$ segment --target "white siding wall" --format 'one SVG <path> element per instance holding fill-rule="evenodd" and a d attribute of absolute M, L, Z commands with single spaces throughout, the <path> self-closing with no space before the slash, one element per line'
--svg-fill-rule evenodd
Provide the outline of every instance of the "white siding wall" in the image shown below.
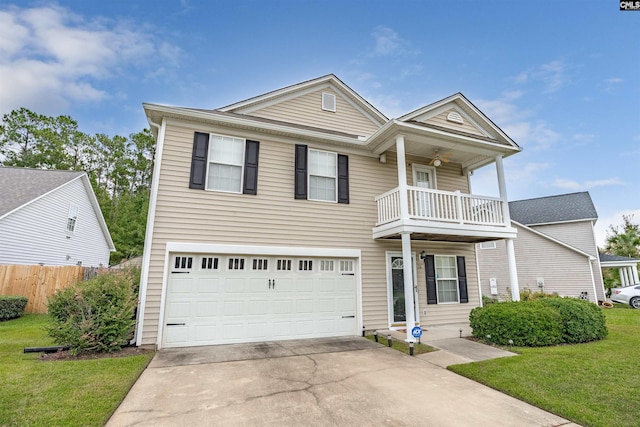
<path fill-rule="evenodd" d="M 83 266 L 108 266 L 110 251 L 81 179 L 77 179 L 0 220 L 0 263 L 7 264 L 77 265 L 80 260 Z M 66 230 L 69 207 L 72 202 L 78 206 L 78 217 L 75 231 L 69 234 Z"/>
<path fill-rule="evenodd" d="M 454 108 L 448 110 L 430 118 L 425 120 L 424 118 L 420 117 L 416 118 L 416 120 L 435 125 L 456 130 L 465 132 L 477 135 L 484 136 L 485 134 L 475 127 L 472 123 L 465 119 L 463 124 L 461 124 L 447 120 L 447 117 L 450 112 L 457 112 Z"/>
<path fill-rule="evenodd" d="M 384 328 L 389 326 L 386 267 L 386 251 L 401 251 L 400 240 L 375 241 L 372 237 L 372 228 L 378 219 L 374 197 L 398 185 L 394 152 L 390 153 L 386 164 L 379 163 L 378 158 L 349 153 L 350 204 L 338 204 L 294 199 L 294 142 L 305 143 L 305 141 L 282 141 L 270 136 L 240 132 L 236 130 L 201 126 L 180 122 L 170 122 L 167 126 L 158 193 L 142 338 L 142 344 L 155 344 L 159 317 L 165 247 L 167 242 L 183 242 L 246 245 L 263 245 L 361 249 L 362 253 L 363 322 L 366 328 Z M 260 151 L 257 196 L 188 189 L 193 137 L 195 130 L 260 140 Z M 418 286 L 420 293 L 421 309 L 427 309 L 429 313 L 422 324 L 437 324 L 466 321 L 470 310 L 479 304 L 474 248 L 472 244 L 439 244 L 414 242 L 413 249 L 417 255 L 424 249 L 427 253 L 462 255 L 466 256 L 470 302 L 466 304 L 427 306 L 424 266 L 418 258 Z M 438 185 L 445 190 L 466 189 L 468 184 L 466 178 L 460 175 L 460 166 L 448 165 L 438 170 Z M 309 143 L 309 147 L 323 148 L 341 153 L 341 149 Z M 427 164 L 428 159 L 421 159 L 420 163 Z"/>
<path fill-rule="evenodd" d="M 538 291 L 537 278 L 544 278 L 544 291 L 548 293 L 556 293 L 563 296 L 579 297 L 581 292 L 588 292 L 590 300 L 594 301 L 594 293 L 590 267 L 590 263 L 587 257 L 523 228 L 518 227 L 518 237 L 514 242 L 520 290 Z M 495 249 L 478 249 L 478 256 L 482 291 L 484 295 L 491 296 L 490 287 L 490 278 L 497 278 L 500 299 L 508 298 L 509 277 L 506 256 L 505 241 L 497 241 Z"/>

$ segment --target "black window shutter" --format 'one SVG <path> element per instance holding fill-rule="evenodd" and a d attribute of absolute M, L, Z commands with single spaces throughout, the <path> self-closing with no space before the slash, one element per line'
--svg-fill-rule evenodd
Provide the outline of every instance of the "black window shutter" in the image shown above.
<path fill-rule="evenodd" d="M 337 154 L 338 170 L 338 203 L 342 203 L 349 204 L 349 184 L 348 161 L 348 156 Z"/>
<path fill-rule="evenodd" d="M 190 175 L 189 188 L 205 190 L 205 185 L 207 165 L 209 134 L 205 133 L 195 132 L 192 154 L 191 170 Z"/>
<path fill-rule="evenodd" d="M 437 304 L 436 278 L 435 267 L 435 255 L 426 255 L 425 262 L 426 279 L 427 295 L 427 304 Z"/>
<path fill-rule="evenodd" d="M 307 199 L 307 145 L 296 144 L 295 149 L 295 199 Z"/>
<path fill-rule="evenodd" d="M 259 152 L 259 141 L 246 140 L 244 171 L 243 194 L 257 195 L 258 166 Z"/>
<path fill-rule="evenodd" d="M 466 273 L 465 256 L 457 256 L 458 281 L 459 285 L 460 303 L 468 303 L 468 299 L 467 280 Z"/>

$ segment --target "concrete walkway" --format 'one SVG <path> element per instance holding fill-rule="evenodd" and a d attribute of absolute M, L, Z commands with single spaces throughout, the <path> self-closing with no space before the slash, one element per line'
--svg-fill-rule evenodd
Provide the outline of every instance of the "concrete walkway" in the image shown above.
<path fill-rule="evenodd" d="M 364 339 L 355 337 L 341 339 L 307 340 L 163 350 L 158 352 L 106 426 L 364 426 L 561 426 L 576 426 L 566 420 L 448 371 L 427 357 L 412 357 Z M 455 338 L 433 339 L 456 351 L 461 348 L 451 344 Z M 434 353 L 449 354 L 461 358 L 451 350 L 441 350 Z"/>

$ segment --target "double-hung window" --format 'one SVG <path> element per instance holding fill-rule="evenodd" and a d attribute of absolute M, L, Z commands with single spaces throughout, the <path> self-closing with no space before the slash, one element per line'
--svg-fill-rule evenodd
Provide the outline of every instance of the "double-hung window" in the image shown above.
<path fill-rule="evenodd" d="M 337 202 L 337 153 L 309 149 L 309 199 L 316 200 Z"/>
<path fill-rule="evenodd" d="M 243 139 L 211 134 L 209 141 L 209 152 L 207 182 L 207 190 L 213 190 L 240 193 L 242 192 L 242 184 L 244 156 L 245 140 Z"/>
<path fill-rule="evenodd" d="M 438 303 L 455 303 L 459 302 L 458 293 L 458 276 L 455 256 L 435 256 L 435 260 L 436 282 Z"/>
<path fill-rule="evenodd" d="M 66 228 L 67 232 L 72 233 L 75 231 L 76 224 L 77 222 L 78 210 L 78 206 L 74 204 L 71 204 L 69 208 Z"/>

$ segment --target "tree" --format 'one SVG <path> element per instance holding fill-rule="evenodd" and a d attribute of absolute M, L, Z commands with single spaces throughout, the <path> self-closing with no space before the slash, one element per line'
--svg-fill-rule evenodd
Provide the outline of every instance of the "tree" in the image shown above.
<path fill-rule="evenodd" d="M 77 122 L 68 116 L 51 117 L 38 114 L 25 108 L 21 108 L 4 115 L 0 127 L 0 165 L 6 166 L 85 171 L 88 175 L 117 250 L 111 256 L 110 263 L 117 263 L 123 258 L 141 255 L 143 251 L 149 195 L 155 150 L 155 139 L 148 128 L 125 137 L 117 135 L 112 137 L 105 134 L 89 135 L 79 131 Z"/>
<path fill-rule="evenodd" d="M 621 231 L 619 226 L 614 227 L 613 225 L 610 226 L 607 236 L 605 251 L 610 254 L 634 258 L 640 258 L 640 225 L 632 222 L 633 218 L 633 215 L 623 215 L 623 221 L 624 223 L 621 229 Z"/>

